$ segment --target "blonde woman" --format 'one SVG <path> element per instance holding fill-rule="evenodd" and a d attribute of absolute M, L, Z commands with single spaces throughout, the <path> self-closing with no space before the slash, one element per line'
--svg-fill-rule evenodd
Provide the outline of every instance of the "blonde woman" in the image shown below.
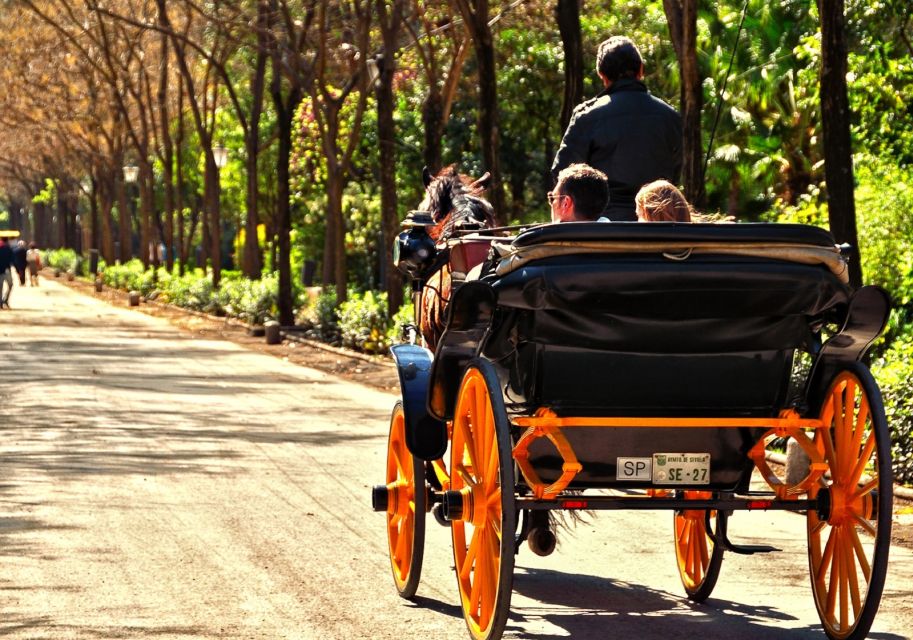
<path fill-rule="evenodd" d="M 638 192 L 635 197 L 636 214 L 639 222 L 658 222 L 662 221 L 681 222 L 691 222 L 694 213 L 691 207 L 679 189 L 669 182 L 664 180 L 657 180 L 643 186 Z"/>

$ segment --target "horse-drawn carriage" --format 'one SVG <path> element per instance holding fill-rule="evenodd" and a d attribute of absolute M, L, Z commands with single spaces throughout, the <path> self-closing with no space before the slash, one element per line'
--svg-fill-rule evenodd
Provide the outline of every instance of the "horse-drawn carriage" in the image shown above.
<path fill-rule="evenodd" d="M 890 539 L 892 490 L 889 435 L 878 386 L 861 359 L 884 327 L 890 304 L 882 289 L 848 286 L 844 259 L 829 233 L 814 227 L 769 224 L 575 223 L 536 226 L 508 238 L 484 229 L 453 229 L 449 240 L 434 242 L 426 231 L 441 218 L 414 211 L 398 243 L 398 265 L 414 278 L 416 296 L 447 297 L 445 321 L 433 351 L 412 343 L 393 347 L 403 395 L 391 417 L 385 484 L 373 488 L 373 508 L 386 513 L 390 557 L 396 589 L 404 598 L 415 595 L 421 571 L 426 512 L 450 528 L 460 599 L 471 637 L 484 640 L 500 638 L 508 618 L 515 556 L 523 541 L 543 556 L 555 548 L 549 511 L 659 509 L 673 512 L 675 557 L 689 599 L 703 602 L 715 586 L 724 552 L 753 553 L 771 548 L 734 544 L 727 535 L 727 522 L 737 510 L 786 510 L 805 514 L 812 593 L 826 634 L 833 639 L 864 638 L 872 623 L 882 594 Z M 768 446 L 794 439 L 809 459 L 804 479 L 788 482 L 767 464 Z M 425 282 L 445 264 L 450 271 L 449 294 Z M 768 486 L 762 492 L 749 482 L 756 469 Z M 481 274 L 465 275 L 485 259 Z M 811 366 L 795 367 L 799 354 Z"/>

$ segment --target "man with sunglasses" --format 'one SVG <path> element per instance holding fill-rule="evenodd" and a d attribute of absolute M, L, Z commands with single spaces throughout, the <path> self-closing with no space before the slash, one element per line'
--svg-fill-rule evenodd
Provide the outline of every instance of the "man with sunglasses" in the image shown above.
<path fill-rule="evenodd" d="M 585 164 L 575 163 L 560 171 L 554 190 L 548 193 L 552 222 L 594 221 L 600 218 L 608 202 L 609 196 L 608 182 L 604 173 Z"/>
<path fill-rule="evenodd" d="M 642 57 L 636 45 L 626 36 L 613 36 L 600 45 L 597 57 L 597 71 L 606 89 L 596 97 L 583 103 L 576 108 L 555 157 L 551 172 L 555 179 L 561 170 L 573 163 L 586 163 L 604 172 L 609 180 L 610 203 L 605 213 L 612 221 L 636 221 L 634 198 L 640 187 L 660 178 L 677 185 L 680 177 L 682 164 L 682 128 L 680 116 L 672 107 L 649 93 L 644 83 L 644 66 Z"/>

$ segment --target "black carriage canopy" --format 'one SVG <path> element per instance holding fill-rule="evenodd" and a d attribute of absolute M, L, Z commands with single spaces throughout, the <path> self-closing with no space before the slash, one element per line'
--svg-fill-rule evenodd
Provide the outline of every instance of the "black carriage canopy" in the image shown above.
<path fill-rule="evenodd" d="M 814 332 L 824 319 L 838 321 L 850 297 L 846 263 L 830 233 L 817 227 L 781 224 L 643 223 L 583 223 L 546 224 L 521 234 L 509 243 L 494 243 L 500 259 L 493 274 L 486 277 L 496 291 L 498 306 L 528 312 L 518 319 L 520 334 L 539 343 L 655 353 L 698 353 L 768 349 L 813 348 Z"/>

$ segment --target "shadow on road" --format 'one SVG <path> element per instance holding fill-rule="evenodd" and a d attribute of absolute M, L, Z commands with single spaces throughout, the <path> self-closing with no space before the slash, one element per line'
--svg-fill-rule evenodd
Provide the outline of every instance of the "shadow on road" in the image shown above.
<path fill-rule="evenodd" d="M 683 596 L 607 578 L 530 568 L 517 569 L 513 591 L 542 604 L 513 607 L 505 637 L 524 637 L 521 624 L 529 622 L 539 628 L 544 623 L 555 629 L 552 633 L 536 634 L 537 640 L 627 638 L 699 638 L 703 640 L 761 639 L 766 640 L 794 640 L 811 637 L 825 637 L 820 627 L 785 628 L 782 623 L 798 619 L 774 606 L 761 604 L 753 605 L 711 598 L 703 604 L 692 603 Z M 870 634 L 869 637 L 884 640 L 903 640 L 901 636 L 890 634 Z M 608 559 L 604 565 L 610 570 Z"/>

